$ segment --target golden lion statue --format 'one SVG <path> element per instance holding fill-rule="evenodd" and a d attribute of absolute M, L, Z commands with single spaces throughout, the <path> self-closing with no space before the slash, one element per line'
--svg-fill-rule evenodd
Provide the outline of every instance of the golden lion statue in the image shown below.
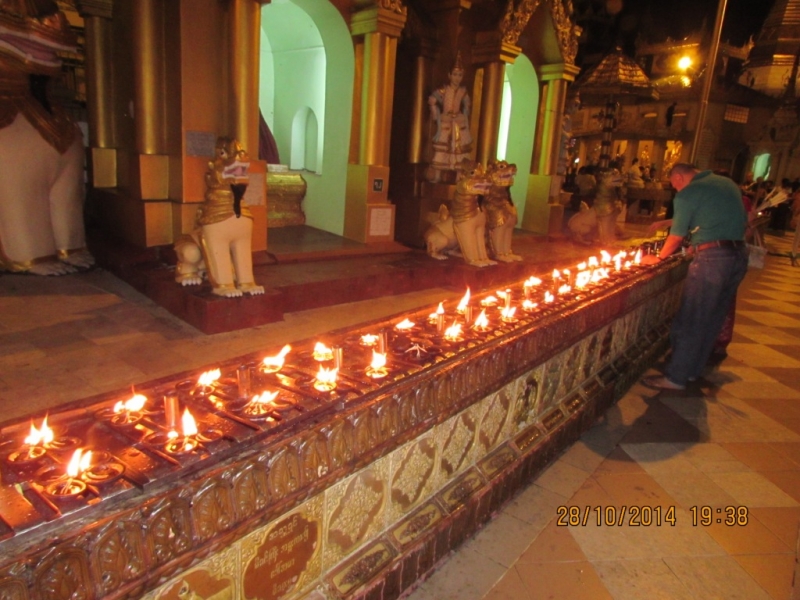
<path fill-rule="evenodd" d="M 439 221 L 426 231 L 425 236 L 427 253 L 438 260 L 446 258 L 443 252 L 453 253 L 456 240 L 466 264 L 481 267 L 498 264 L 488 258 L 485 245 L 486 215 L 479 205 L 478 196 L 487 193 L 491 185 L 481 165 L 466 159 L 459 164 L 455 194 L 450 212 L 443 204 L 439 211 Z"/>
<path fill-rule="evenodd" d="M 216 144 L 216 155 L 214 161 L 209 162 L 205 177 L 207 189 L 204 204 L 197 219 L 200 228 L 176 241 L 175 248 L 178 258 L 176 281 L 184 285 L 201 284 L 204 274 L 208 275 L 214 294 L 226 297 L 238 297 L 244 294 L 264 294 L 264 287 L 254 283 L 251 246 L 252 230 L 252 214 L 242 201 L 247 185 L 248 156 L 235 139 L 219 137 Z"/>
<path fill-rule="evenodd" d="M 487 224 L 489 232 L 490 244 L 494 258 L 499 261 L 508 262 L 521 261 L 522 257 L 513 253 L 511 247 L 513 231 L 517 222 L 517 211 L 511 199 L 510 188 L 513 184 L 517 169 L 516 165 L 503 160 L 490 162 L 487 171 L 487 176 L 491 183 L 490 191 L 484 196 L 484 206 L 487 216 Z"/>
<path fill-rule="evenodd" d="M 616 240 L 616 218 L 622 209 L 622 205 L 617 194 L 617 190 L 622 184 L 623 180 L 617 169 L 602 171 L 598 176 L 598 183 L 596 196 L 591 209 L 582 202 L 581 211 L 569 219 L 568 226 L 573 241 L 587 245 L 593 243 L 595 237 L 599 238 L 599 244 L 608 245 Z"/>

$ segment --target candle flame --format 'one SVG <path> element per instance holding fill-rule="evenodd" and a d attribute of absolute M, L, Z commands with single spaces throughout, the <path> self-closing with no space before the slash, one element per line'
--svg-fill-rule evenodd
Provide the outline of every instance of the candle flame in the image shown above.
<path fill-rule="evenodd" d="M 590 256 L 588 260 L 588 266 L 591 267 L 598 267 L 599 263 L 597 257 L 593 256 Z"/>
<path fill-rule="evenodd" d="M 554 269 L 552 276 L 554 280 L 560 278 L 560 273 L 558 269 Z"/>
<path fill-rule="evenodd" d="M 571 287 L 567 284 L 563 284 L 565 285 L 561 285 L 558 289 L 558 294 L 562 295 L 565 294 L 569 293 L 571 291 Z"/>
<path fill-rule="evenodd" d="M 627 269 L 629 269 L 631 266 L 631 261 L 626 261 L 624 264 L 624 268 Z"/>
<path fill-rule="evenodd" d="M 465 312 L 470 300 L 470 295 L 471 295 L 469 286 L 467 288 L 466 293 L 459 303 L 457 307 L 457 313 L 462 314 Z"/>
<path fill-rule="evenodd" d="M 213 369 L 215 370 L 208 371 L 201 374 L 198 380 L 198 384 L 202 386 L 210 386 L 221 377 L 221 373 L 220 369 Z"/>
<path fill-rule="evenodd" d="M 387 361 L 387 357 L 385 353 L 379 353 L 373 350 L 372 355 L 372 361 L 370 365 L 370 369 L 376 370 L 385 368 Z"/>
<path fill-rule="evenodd" d="M 291 350 L 291 345 L 285 345 L 277 355 L 265 357 L 262 361 L 262 363 L 267 370 L 274 372 L 279 371 L 283 366 L 285 357 Z"/>
<path fill-rule="evenodd" d="M 147 400 L 146 396 L 139 394 L 134 394 L 130 399 L 123 401 L 119 401 L 114 405 L 113 410 L 115 413 L 128 412 L 137 412 L 143 409 Z"/>
<path fill-rule="evenodd" d="M 366 334 L 361 336 L 361 343 L 367 346 L 371 346 L 376 344 L 378 340 L 378 336 L 374 334 Z"/>
<path fill-rule="evenodd" d="M 516 307 L 506 307 L 501 310 L 501 315 L 504 320 L 510 320 L 514 318 L 514 315 L 516 311 Z"/>
<path fill-rule="evenodd" d="M 586 262 L 582 262 L 577 265 L 577 269 L 580 271 L 585 271 L 588 267 L 587 263 Z"/>
<path fill-rule="evenodd" d="M 332 349 L 320 342 L 317 342 L 314 347 L 313 354 L 313 359 L 320 362 L 324 361 L 333 360 L 333 353 Z"/>
<path fill-rule="evenodd" d="M 496 305 L 498 302 L 497 298 L 494 296 L 490 295 L 481 300 L 480 304 L 487 307 Z"/>
<path fill-rule="evenodd" d="M 610 263 L 612 259 L 610 253 L 605 250 L 601 250 L 600 252 L 601 256 L 601 263 L 603 264 Z"/>
<path fill-rule="evenodd" d="M 591 279 L 591 273 L 585 270 L 578 273 L 576 277 L 575 286 L 578 288 L 583 288 L 590 283 Z"/>
<path fill-rule="evenodd" d="M 194 436 L 197 435 L 198 431 L 195 420 L 187 408 L 184 412 L 182 416 L 182 429 L 184 437 Z"/>
<path fill-rule="evenodd" d="M 444 314 L 445 312 L 442 301 L 440 302 L 437 308 L 436 312 L 437 316 L 439 314 Z"/>
<path fill-rule="evenodd" d="M 522 306 L 523 310 L 530 311 L 534 309 L 539 305 L 527 299 L 523 301 Z"/>
<path fill-rule="evenodd" d="M 524 281 L 524 287 L 531 287 L 539 285 L 542 283 L 542 280 L 536 277 L 532 276 L 531 277 Z"/>
<path fill-rule="evenodd" d="M 316 380 L 321 384 L 328 386 L 335 387 L 337 377 L 338 369 L 328 369 L 321 366 L 316 376 Z"/>
<path fill-rule="evenodd" d="M 445 330 L 444 337 L 449 340 L 454 341 L 458 340 L 461 336 L 461 323 L 454 323 Z"/>
<path fill-rule="evenodd" d="M 637 265 L 641 264 L 642 253 L 642 249 L 638 249 L 635 255 L 633 263 Z"/>
<path fill-rule="evenodd" d="M 68 464 L 66 471 L 67 475 L 71 478 L 77 478 L 79 474 L 89 468 L 91 464 L 91 460 L 92 452 L 87 452 L 84 456 L 82 449 L 78 448 L 73 454 Z"/>
<path fill-rule="evenodd" d="M 278 391 L 270 392 L 265 390 L 262 394 L 254 396 L 251 401 L 252 404 L 268 404 L 274 401 L 277 397 L 279 393 Z"/>
<path fill-rule="evenodd" d="M 407 318 L 395 325 L 396 329 L 401 330 L 405 330 L 413 328 L 416 325 L 408 319 Z"/>
<path fill-rule="evenodd" d="M 45 446 L 54 440 L 54 432 L 47 424 L 47 415 L 43 420 L 40 430 L 36 428 L 32 420 L 31 424 L 30 433 L 24 440 L 24 443 L 33 446 L 40 444 Z"/>
<path fill-rule="evenodd" d="M 485 310 L 481 310 L 480 314 L 475 320 L 473 327 L 480 330 L 488 328 L 489 322 L 485 312 Z"/>
<path fill-rule="evenodd" d="M 554 295 L 548 291 L 545 292 L 545 297 L 544 299 L 545 303 L 550 303 L 554 302 Z"/>

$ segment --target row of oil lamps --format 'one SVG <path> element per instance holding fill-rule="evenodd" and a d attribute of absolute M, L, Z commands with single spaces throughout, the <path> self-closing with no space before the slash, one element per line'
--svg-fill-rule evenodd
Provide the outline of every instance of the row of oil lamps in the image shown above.
<path fill-rule="evenodd" d="M 521 310 L 529 314 L 555 302 L 557 297 L 583 290 L 608 278 L 611 273 L 620 273 L 640 264 L 641 252 L 619 252 L 615 256 L 601 250 L 600 259 L 594 256 L 577 265 L 574 273 L 571 269 L 554 270 L 549 284 L 534 276 L 523 282 Z M 444 304 L 440 303 L 435 311 L 427 317 L 428 326 L 435 326 L 436 335 L 449 342 L 463 341 L 466 328 L 478 332 L 489 332 L 492 328 L 486 309 L 499 308 L 501 323 L 517 323 L 517 307 L 513 305 L 512 289 L 497 290 L 496 295 L 488 295 L 480 300 L 480 313 L 475 317 L 469 287 L 455 310 L 451 325 L 447 325 Z M 62 475 L 51 479 L 44 492 L 56 497 L 72 497 L 84 493 L 86 485 L 109 476 L 119 476 L 124 466 L 107 459 L 93 461 L 92 452 L 77 448 Z M 193 452 L 206 440 L 198 430 L 196 420 L 186 407 L 181 415 L 179 399 L 176 395 L 166 395 L 164 399 L 164 434 L 158 434 L 167 453 L 177 455 Z M 39 429 L 31 422 L 30 432 L 20 449 L 6 458 L 9 462 L 22 466 L 39 461 L 50 449 L 61 454 L 82 442 L 74 438 L 56 438 L 45 417 Z M 343 349 L 317 342 L 313 350 L 314 361 L 331 365 L 327 367 L 320 364 L 312 387 L 321 392 L 331 392 L 337 388 L 337 375 L 342 365 Z M 379 333 L 361 335 L 359 343 L 372 350 L 372 359 L 364 373 L 374 381 L 387 377 L 388 333 L 384 330 Z M 116 403 L 110 413 L 109 422 L 120 427 L 135 425 L 144 417 L 147 397 L 134 392 L 130 398 Z M 244 413 L 254 417 L 270 414 L 279 391 L 265 391 L 251 397 Z M 279 373 L 292 347 L 286 344 L 278 354 L 263 358 L 258 367 L 263 373 Z M 209 394 L 221 376 L 220 368 L 202 373 L 195 387 L 202 394 Z M 240 397 L 250 397 L 250 369 L 243 367 L 237 370 Z M 418 326 L 406 318 L 394 325 L 396 332 L 409 332 Z"/>

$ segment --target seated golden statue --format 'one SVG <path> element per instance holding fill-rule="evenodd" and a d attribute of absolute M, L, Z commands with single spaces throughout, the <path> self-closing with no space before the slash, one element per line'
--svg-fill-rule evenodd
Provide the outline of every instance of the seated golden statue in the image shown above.
<path fill-rule="evenodd" d="M 177 241 L 175 247 L 179 260 L 175 280 L 183 285 L 195 285 L 202 282 L 203 274 L 207 273 L 214 294 L 226 297 L 237 297 L 247 294 L 264 294 L 264 287 L 254 283 L 251 245 L 252 231 L 252 216 L 248 208 L 242 201 L 247 185 L 248 156 L 236 140 L 220 136 L 217 141 L 215 161 L 209 162 L 205 177 L 207 189 L 204 203 L 198 218 L 199 229 Z"/>

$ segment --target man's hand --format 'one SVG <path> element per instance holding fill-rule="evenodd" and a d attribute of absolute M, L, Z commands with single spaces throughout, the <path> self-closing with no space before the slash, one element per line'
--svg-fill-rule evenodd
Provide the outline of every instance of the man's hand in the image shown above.
<path fill-rule="evenodd" d="M 657 255 L 644 255 L 641 259 L 641 264 L 646 265 L 653 265 L 662 261 Z"/>

